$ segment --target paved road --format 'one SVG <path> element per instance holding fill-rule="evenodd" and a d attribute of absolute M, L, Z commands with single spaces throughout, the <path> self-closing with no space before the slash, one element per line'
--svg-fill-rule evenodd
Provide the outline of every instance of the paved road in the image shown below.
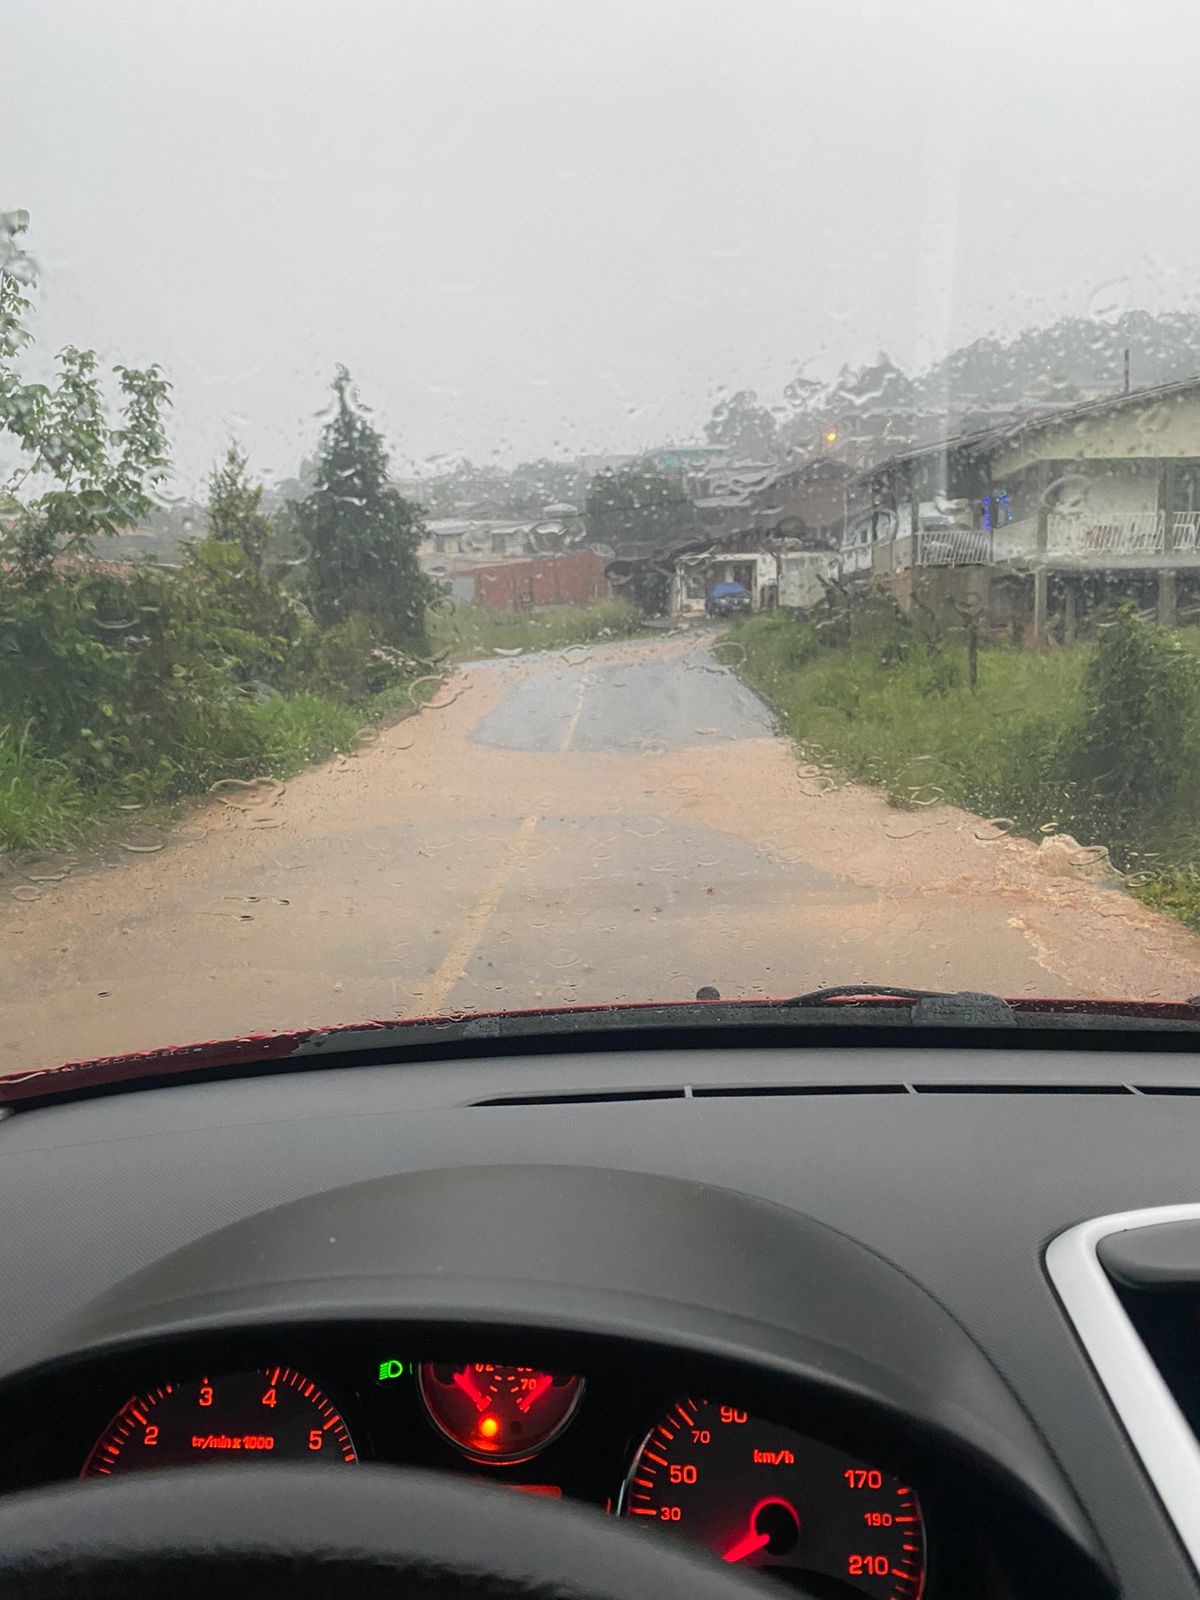
<path fill-rule="evenodd" d="M 1200 991 L 1200 943 L 1118 893 L 1040 873 L 1033 848 L 948 807 L 901 813 L 867 790 L 835 786 L 774 733 L 767 710 L 699 636 L 468 666 L 416 718 L 391 728 L 356 754 L 281 786 L 227 790 L 185 817 L 163 850 L 79 864 L 57 883 L 34 863 L 0 883 L 0 1070 L 251 1031 L 472 1008 L 687 997 L 709 982 L 728 995 L 783 994 L 829 982 L 875 980 L 1031 994 L 1186 994 Z"/>
<path fill-rule="evenodd" d="M 567 661 L 578 660 L 578 671 L 560 667 L 520 680 L 471 735 L 477 742 L 504 749 L 528 751 L 620 752 L 633 755 L 691 747 L 698 743 L 770 737 L 772 722 L 765 705 L 735 677 L 730 668 L 703 651 L 613 662 L 589 661 L 583 651 L 568 652 Z"/>

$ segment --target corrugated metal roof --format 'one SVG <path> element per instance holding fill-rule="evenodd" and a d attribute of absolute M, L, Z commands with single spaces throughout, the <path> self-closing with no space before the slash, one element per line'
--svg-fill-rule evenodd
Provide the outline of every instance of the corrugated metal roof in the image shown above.
<path fill-rule="evenodd" d="M 856 484 L 868 482 L 882 471 L 909 461 L 960 450 L 969 454 L 981 454 L 1041 429 L 1071 425 L 1080 420 L 1190 392 L 1200 393 L 1200 376 L 1148 387 L 1060 408 L 1053 411 L 1019 419 L 1011 423 L 969 434 L 962 434 L 889 457 L 856 475 L 852 481 Z"/>
<path fill-rule="evenodd" d="M 995 431 L 1004 442 L 1039 428 L 1059 426 L 1072 423 L 1076 420 L 1110 412 L 1175 395 L 1182 396 L 1190 392 L 1200 393 L 1200 376 L 1154 386 L 1080 403 L 1046 415 L 1022 419 L 1008 426 Z"/>

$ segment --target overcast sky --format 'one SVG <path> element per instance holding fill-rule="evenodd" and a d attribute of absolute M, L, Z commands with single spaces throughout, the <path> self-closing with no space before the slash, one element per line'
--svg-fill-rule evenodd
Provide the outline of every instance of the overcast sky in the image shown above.
<path fill-rule="evenodd" d="M 800 364 L 818 377 L 884 348 L 903 365 L 919 365 L 964 339 L 1077 313 L 1197 306 L 1200 12 L 1190 0 L 321 0 L 7 0 L 0 37 L 0 208 L 31 212 L 28 246 L 44 273 L 36 329 L 41 346 L 94 345 L 108 361 L 161 362 L 176 387 L 172 438 L 182 488 L 194 486 L 232 427 L 267 477 L 289 475 L 315 438 L 335 362 L 347 363 L 402 465 L 463 453 L 485 462 L 695 438 L 721 387 L 752 387 L 772 399 Z"/>

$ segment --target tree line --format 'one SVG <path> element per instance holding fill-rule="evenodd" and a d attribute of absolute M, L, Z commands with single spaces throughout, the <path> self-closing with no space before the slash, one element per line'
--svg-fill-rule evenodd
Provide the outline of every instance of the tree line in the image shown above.
<path fill-rule="evenodd" d="M 16 783 L 143 800 L 196 790 L 218 779 L 255 773 L 285 718 L 275 702 L 302 700 L 308 717 L 344 725 L 328 707 L 355 705 L 427 670 L 426 614 L 436 592 L 418 566 L 422 512 L 390 486 L 385 443 L 360 404 L 344 367 L 334 375 L 332 413 L 321 434 L 306 493 L 286 509 L 286 530 L 267 509 L 244 452 L 233 441 L 210 475 L 205 529 L 184 544 L 176 567 L 97 561 L 95 544 L 139 525 L 160 501 L 169 471 L 170 384 L 158 366 L 113 368 L 116 403 L 110 410 L 96 353 L 71 346 L 59 352 L 51 381 L 31 381 L 21 372 L 33 341 L 27 324 L 38 274 L 22 243 L 29 219 L 21 212 L 0 215 L 0 436 L 16 463 L 0 477 L 0 845 L 21 837 L 18 823 L 5 824 L 4 799 Z M 282 562 L 275 553 L 280 531 L 299 556 Z"/>

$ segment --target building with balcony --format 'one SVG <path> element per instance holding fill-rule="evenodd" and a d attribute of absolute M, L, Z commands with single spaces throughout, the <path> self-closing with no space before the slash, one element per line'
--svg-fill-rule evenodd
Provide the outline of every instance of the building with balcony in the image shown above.
<path fill-rule="evenodd" d="M 1063 636 L 1069 638 L 1080 616 L 1098 600 L 1124 593 L 1155 604 L 1162 623 L 1175 623 L 1182 590 L 1200 597 L 1200 378 L 1107 397 L 896 455 L 856 476 L 849 488 L 840 566 L 845 577 L 876 580 L 907 605 L 928 589 L 943 608 L 969 604 L 1012 624 L 1025 612 L 1035 641 L 1043 639 L 1055 616 Z M 933 579 L 920 576 L 937 570 L 958 575 Z"/>

